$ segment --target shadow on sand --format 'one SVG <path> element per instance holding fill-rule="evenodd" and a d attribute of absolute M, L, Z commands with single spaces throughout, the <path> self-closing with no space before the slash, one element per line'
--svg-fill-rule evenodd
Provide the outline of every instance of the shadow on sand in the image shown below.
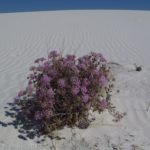
<path fill-rule="evenodd" d="M 34 139 L 35 137 L 39 137 L 42 136 L 41 132 L 39 132 L 40 130 L 40 123 L 32 120 L 30 120 L 24 116 L 20 108 L 14 103 L 7 103 L 7 106 L 3 108 L 5 108 L 5 116 L 10 118 L 11 121 L 6 123 L 7 122 L 4 122 L 0 121 L 0 126 L 5 127 L 12 126 L 16 129 L 17 129 L 19 133 L 18 138 L 23 139 L 21 140 Z M 37 141 L 37 143 L 39 143 L 45 140 L 43 138 L 41 141 Z"/>

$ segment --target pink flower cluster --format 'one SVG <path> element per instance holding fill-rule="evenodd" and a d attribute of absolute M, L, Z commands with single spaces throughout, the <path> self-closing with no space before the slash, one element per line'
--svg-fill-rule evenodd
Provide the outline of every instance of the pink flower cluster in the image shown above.
<path fill-rule="evenodd" d="M 30 69 L 32 72 L 28 77 L 28 85 L 25 90 L 18 93 L 17 99 L 25 98 L 26 96 L 26 101 L 31 103 L 31 105 L 26 105 L 30 116 L 31 116 L 36 120 L 44 120 L 53 118 L 55 115 L 64 114 L 71 111 L 66 110 L 65 106 L 72 105 L 67 109 L 71 109 L 76 112 L 71 112 L 73 113 L 79 112 L 82 108 L 86 111 L 92 108 L 99 111 L 99 112 L 103 111 L 108 108 L 110 104 L 110 99 L 109 90 L 110 81 L 108 77 L 109 71 L 106 64 L 107 64 L 106 59 L 99 53 L 95 53 L 93 52 L 88 55 L 78 58 L 74 55 L 68 55 L 64 57 L 55 51 L 51 51 L 48 56 L 48 58 L 39 58 L 35 60 L 36 65 L 31 67 Z M 101 93 L 103 88 L 106 92 L 106 97 L 103 97 Z M 73 106 L 76 109 L 72 109 Z"/>

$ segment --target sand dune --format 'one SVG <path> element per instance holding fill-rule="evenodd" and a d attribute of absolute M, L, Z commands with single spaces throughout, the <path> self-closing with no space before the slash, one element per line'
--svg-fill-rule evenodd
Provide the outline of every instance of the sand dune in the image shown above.
<path fill-rule="evenodd" d="M 149 41 L 150 37 L 150 11 L 109 10 L 79 11 L 60 11 L 44 12 L 20 13 L 0 14 L 0 149 L 7 149 L 22 150 L 26 149 L 31 150 L 38 149 L 42 150 L 53 149 L 51 145 L 55 145 L 57 150 L 85 150 L 150 150 L 150 77 L 150 51 L 149 53 L 150 43 Z M 19 90 L 26 86 L 26 78 L 29 72 L 29 68 L 37 57 L 46 56 L 48 52 L 55 49 L 62 52 L 62 54 L 76 54 L 78 57 L 91 51 L 100 52 L 111 62 L 115 62 L 120 65 L 110 65 L 116 76 L 116 83 L 112 99 L 114 103 L 120 111 L 127 112 L 127 116 L 119 123 L 113 123 L 110 116 L 106 111 L 100 118 L 97 114 L 93 114 L 97 119 L 92 123 L 88 129 L 84 130 L 75 129 L 71 130 L 67 128 L 56 133 L 66 138 L 59 141 L 52 141 L 48 138 L 40 144 L 36 144 L 36 140 L 17 138 L 20 134 L 17 129 L 15 129 L 13 125 L 8 125 L 7 123 L 13 120 L 6 112 L 9 108 L 8 103 L 13 103 L 13 98 Z M 142 72 L 136 72 L 134 66 L 135 62 L 138 66 L 142 65 Z M 115 92 L 119 89 L 119 93 Z"/>

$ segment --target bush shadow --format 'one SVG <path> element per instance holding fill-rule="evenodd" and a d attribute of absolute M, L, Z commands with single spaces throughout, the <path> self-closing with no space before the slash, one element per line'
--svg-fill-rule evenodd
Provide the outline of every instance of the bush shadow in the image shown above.
<path fill-rule="evenodd" d="M 21 140 L 34 139 L 36 137 L 38 137 L 42 136 L 42 132 L 39 132 L 41 127 L 40 128 L 40 123 L 36 121 L 32 120 L 29 119 L 24 116 L 21 109 L 16 103 L 7 103 L 7 106 L 4 107 L 5 111 L 5 116 L 10 118 L 11 121 L 7 122 L 8 123 L 1 121 L 0 122 L 0 126 L 5 127 L 12 126 L 17 130 L 18 130 L 19 133 L 18 138 L 23 139 Z M 42 141 L 38 141 L 37 143 L 41 142 Z M 43 139 L 42 140 L 43 142 Z"/>

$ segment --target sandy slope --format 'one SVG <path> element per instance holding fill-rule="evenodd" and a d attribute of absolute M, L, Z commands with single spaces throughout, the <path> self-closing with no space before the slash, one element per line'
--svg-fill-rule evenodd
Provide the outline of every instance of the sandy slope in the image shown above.
<path fill-rule="evenodd" d="M 29 67 L 37 57 L 46 56 L 49 51 L 55 49 L 59 50 L 64 54 L 73 53 L 79 56 L 87 53 L 90 51 L 94 51 L 101 52 L 110 61 L 116 62 L 122 64 L 118 66 L 114 65 L 111 66 L 117 78 L 115 90 L 113 96 L 113 102 L 117 105 L 119 110 L 127 112 L 127 116 L 120 122 L 116 124 L 111 121 L 111 117 L 106 113 L 99 117 L 95 114 L 97 119 L 90 125 L 89 129 L 85 130 L 74 129 L 73 132 L 66 128 L 59 133 L 61 136 L 66 138 L 65 140 L 53 141 L 57 149 L 64 150 L 78 149 L 85 150 L 111 150 L 115 149 L 120 150 L 150 150 L 150 112 L 149 108 L 150 102 L 150 65 L 149 61 L 150 55 L 149 49 L 150 29 L 150 12 L 146 11 L 111 11 L 98 10 L 96 11 L 67 11 L 24 13 L 0 14 L 0 149 L 12 149 L 16 150 L 33 149 L 41 149 L 45 150 L 50 149 L 52 142 L 48 139 L 40 144 L 36 144 L 35 140 L 23 140 L 18 138 L 19 132 L 11 125 L 4 124 L 14 119 L 5 116 L 6 107 L 8 102 L 12 102 L 14 97 L 18 90 L 26 86 L 26 75 L 27 77 Z M 133 71 L 134 63 L 143 66 L 143 70 L 140 72 Z M 116 93 L 117 89 L 119 89 L 120 93 Z M 77 134 L 73 136 L 72 132 Z"/>

